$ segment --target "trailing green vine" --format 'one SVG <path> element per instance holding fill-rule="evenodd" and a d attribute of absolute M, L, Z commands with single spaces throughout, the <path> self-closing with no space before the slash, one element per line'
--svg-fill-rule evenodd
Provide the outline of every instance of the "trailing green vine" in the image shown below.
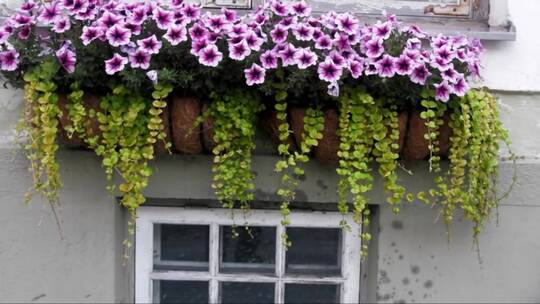
<path fill-rule="evenodd" d="M 249 209 L 249 203 L 253 200 L 254 176 L 252 169 L 252 151 L 255 147 L 253 140 L 257 115 L 264 107 L 254 95 L 239 91 L 234 91 L 226 94 L 211 93 L 211 97 L 213 101 L 210 106 L 208 115 L 211 115 L 214 120 L 214 139 L 216 145 L 212 152 L 214 156 L 212 169 L 214 173 L 212 186 L 215 190 L 216 196 L 225 208 L 233 209 L 238 205 L 246 213 Z"/>
<path fill-rule="evenodd" d="M 322 131 L 324 127 L 324 116 L 322 111 L 319 107 L 315 108 L 308 108 L 303 120 L 304 124 L 304 128 L 299 145 L 299 151 L 290 152 L 290 147 L 287 141 L 291 133 L 289 125 L 287 121 L 287 114 L 286 93 L 282 92 L 276 96 L 276 101 L 275 108 L 277 112 L 277 117 L 280 122 L 279 133 L 280 144 L 277 148 L 281 158 L 276 164 L 274 171 L 277 173 L 282 173 L 281 182 L 282 186 L 276 191 L 282 200 L 280 207 L 280 211 L 283 218 L 281 222 L 282 226 L 288 226 L 290 223 L 289 217 L 290 213 L 290 204 L 295 198 L 296 190 L 300 183 L 300 179 L 305 173 L 304 169 L 299 164 L 306 164 L 309 160 L 309 155 L 314 147 L 318 145 L 319 140 L 323 137 Z M 281 235 L 284 246 L 288 247 L 292 244 L 288 239 L 286 232 Z"/>
<path fill-rule="evenodd" d="M 33 182 L 33 188 L 28 191 L 25 197 L 26 202 L 31 200 L 34 194 L 38 194 L 45 198 L 49 203 L 56 218 L 58 224 L 60 227 L 60 222 L 55 206 L 59 200 L 58 190 L 62 187 L 59 172 L 59 165 L 56 158 L 56 153 L 59 147 L 56 140 L 59 128 L 59 117 L 61 114 L 58 104 L 58 99 L 57 86 L 53 79 L 59 68 L 58 64 L 53 61 L 46 61 L 24 76 L 25 85 L 26 111 L 26 115 L 19 124 L 19 131 L 25 132 L 28 137 L 28 142 L 24 144 L 24 149 L 26 150 Z"/>
<path fill-rule="evenodd" d="M 421 118 L 425 120 L 425 125 L 428 131 L 424 136 L 429 143 L 428 147 L 429 149 L 429 171 L 437 173 L 441 171 L 440 166 L 440 161 L 441 159 L 439 155 L 440 149 L 440 128 L 444 123 L 443 117 L 447 109 L 446 103 L 437 102 L 433 97 L 426 96 L 429 94 L 424 93 L 422 97 L 424 98 L 421 102 L 421 104 L 424 108 L 420 115 Z"/>

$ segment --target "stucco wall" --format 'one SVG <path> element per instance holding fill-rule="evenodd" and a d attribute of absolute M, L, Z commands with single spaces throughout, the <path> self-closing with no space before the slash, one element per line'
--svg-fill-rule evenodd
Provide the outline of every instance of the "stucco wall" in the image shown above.
<path fill-rule="evenodd" d="M 540 1 L 508 0 L 508 12 L 517 28 L 517 42 L 486 42 L 484 84 L 499 92 L 504 123 L 510 129 L 515 149 L 520 157 L 518 168 L 519 181 L 512 195 L 499 208 L 499 220 L 488 225 L 480 237 L 480 256 L 473 246 L 469 224 L 458 219 L 451 229 L 451 243 L 447 242 L 444 224 L 434 222 L 438 210 L 418 204 L 406 205 L 399 216 L 394 216 L 387 207 L 379 204 L 370 258 L 364 266 L 369 270 L 365 279 L 366 292 L 361 296 L 365 301 L 395 302 L 540 302 L 540 200 L 540 68 L 540 43 L 534 34 L 540 26 Z M 0 88 L 0 233 L 0 302 L 104 302 L 127 301 L 132 299 L 132 258 L 124 267 L 122 257 L 122 244 L 126 219 L 123 211 L 105 191 L 104 177 L 97 158 L 88 152 L 61 151 L 59 158 L 65 187 L 61 193 L 62 238 L 48 206 L 37 199 L 27 206 L 23 202 L 23 194 L 31 182 L 24 158 L 20 153 L 13 154 L 13 126 L 20 110 L 21 93 Z M 172 198 L 191 198 L 195 204 L 200 199 L 213 198 L 210 182 L 210 159 L 206 157 L 175 157 L 163 157 L 154 164 L 157 169 L 146 194 L 157 204 L 177 204 Z M 299 191 L 301 200 L 324 204 L 335 201 L 335 175 L 332 168 L 311 164 L 308 169 L 308 177 Z M 255 158 L 254 165 L 257 172 L 257 198 L 262 201 L 272 200 L 278 181 L 272 173 L 273 157 L 261 155 Z M 409 187 L 419 188 L 431 182 L 423 164 L 407 164 L 417 171 L 415 176 L 401 176 Z M 510 182 L 512 165 L 502 162 L 501 189 Z M 382 201 L 380 194 L 375 193 L 371 199 L 376 205 Z"/>

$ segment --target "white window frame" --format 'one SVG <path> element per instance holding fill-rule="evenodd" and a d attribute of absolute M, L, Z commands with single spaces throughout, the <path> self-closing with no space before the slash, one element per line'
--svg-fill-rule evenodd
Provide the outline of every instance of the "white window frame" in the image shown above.
<path fill-rule="evenodd" d="M 295 211 L 290 215 L 291 227 L 320 228 L 340 228 L 339 223 L 344 217 L 351 228 L 342 232 L 341 276 L 309 278 L 300 276 L 285 275 L 285 266 L 283 260 L 286 252 L 280 237 L 284 229 L 280 224 L 282 217 L 279 211 L 273 210 L 253 210 L 247 215 L 237 216 L 235 220 L 232 219 L 230 210 L 222 209 L 171 207 L 143 207 L 138 210 L 138 217 L 136 221 L 135 248 L 135 303 L 154 303 L 152 280 L 202 280 L 209 281 L 210 303 L 218 303 L 219 283 L 220 278 L 227 281 L 248 282 L 277 282 L 275 290 L 275 298 L 279 303 L 283 302 L 284 296 L 283 283 L 333 283 L 337 282 L 341 283 L 340 299 L 342 303 L 358 303 L 360 298 L 360 276 L 361 258 L 360 254 L 361 244 L 360 236 L 361 228 L 355 224 L 351 215 L 344 216 L 337 212 L 317 212 Z M 276 249 L 276 277 L 260 274 L 219 274 L 219 227 L 224 225 L 245 224 L 251 226 L 273 226 L 277 228 Z M 154 224 L 177 224 L 210 225 L 209 271 L 153 271 Z M 238 215 L 242 211 L 234 211 Z"/>

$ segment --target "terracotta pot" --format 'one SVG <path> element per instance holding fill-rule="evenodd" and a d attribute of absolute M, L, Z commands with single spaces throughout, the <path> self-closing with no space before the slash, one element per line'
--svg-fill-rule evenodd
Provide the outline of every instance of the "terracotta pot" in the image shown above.
<path fill-rule="evenodd" d="M 439 151 L 438 155 L 442 157 L 446 157 L 450 148 L 451 145 L 450 138 L 452 136 L 453 132 L 452 128 L 449 125 L 450 117 L 450 113 L 446 112 L 443 117 L 443 125 L 440 126 L 439 131 L 440 135 L 439 136 Z"/>
<path fill-rule="evenodd" d="M 416 110 L 408 114 L 408 125 L 405 145 L 402 154 L 403 159 L 408 160 L 422 160 L 426 158 L 429 154 L 429 141 L 424 138 L 424 134 L 427 134 L 428 130 L 425 124 L 425 120 L 420 117 L 421 111 Z"/>
<path fill-rule="evenodd" d="M 315 147 L 315 156 L 322 164 L 329 165 L 334 165 L 338 163 L 338 155 L 340 140 L 337 132 L 339 128 L 339 117 L 338 113 L 336 109 L 329 109 L 324 111 L 324 128 L 322 132 L 323 136 L 321 140 L 319 140 L 318 146 Z"/>
<path fill-rule="evenodd" d="M 196 120 L 201 114 L 201 103 L 196 98 L 190 97 L 173 97 L 171 105 L 171 113 L 172 141 L 174 149 L 177 152 L 187 154 L 199 154 L 204 150 L 200 136 L 201 131 L 200 126 L 195 128 L 194 127 Z"/>
<path fill-rule="evenodd" d="M 272 141 L 276 147 L 281 143 L 279 136 L 279 128 L 281 121 L 277 117 L 277 111 L 272 109 L 264 111 L 261 115 L 261 123 L 264 130 L 269 134 Z M 293 152 L 292 151 L 296 150 L 296 144 L 292 135 L 293 134 L 289 134 L 286 142 L 289 146 L 289 151 Z"/>
<path fill-rule="evenodd" d="M 204 146 L 207 151 L 207 152 L 211 153 L 215 146 L 217 145 L 213 138 L 214 138 L 214 119 L 211 115 L 207 115 L 202 124 L 203 142 Z M 204 102 L 203 105 L 202 110 L 202 114 L 206 113 L 209 109 L 210 106 L 208 102 Z"/>
<path fill-rule="evenodd" d="M 300 147 L 303 140 L 304 124 L 304 118 L 306 114 L 306 108 L 295 107 L 291 107 L 289 110 L 289 115 L 291 127 L 293 134 L 297 147 Z"/>
<path fill-rule="evenodd" d="M 429 156 L 429 141 L 424 138 L 424 135 L 429 131 L 425 125 L 425 120 L 420 117 L 420 111 L 417 110 L 410 113 L 405 147 L 402 152 L 403 158 L 407 160 L 422 160 Z M 437 155 L 443 157 L 447 156 L 451 144 L 450 141 L 450 137 L 453 132 L 449 125 L 450 115 L 448 112 L 443 115 L 443 124 L 439 128 L 439 152 Z"/>
<path fill-rule="evenodd" d="M 72 137 L 69 138 L 65 129 L 68 126 L 73 125 L 69 117 L 69 113 L 67 105 L 68 101 L 66 95 L 59 95 L 58 105 L 62 114 L 59 119 L 60 127 L 61 127 L 60 136 L 62 143 L 68 145 L 72 147 L 82 147 L 87 145 L 80 139 L 77 133 L 74 133 Z M 100 105 L 100 97 L 93 95 L 85 95 L 83 99 L 86 110 L 88 115 L 89 110 L 93 110 L 97 112 L 101 110 Z M 86 118 L 91 120 L 86 122 L 86 130 L 87 134 L 94 135 L 99 135 L 102 133 L 99 127 L 100 125 L 98 120 L 96 116 L 92 118 Z"/>
<path fill-rule="evenodd" d="M 163 111 L 161 115 L 160 116 L 163 122 L 163 130 L 165 133 L 165 141 L 158 139 L 158 140 L 154 145 L 154 151 L 156 155 L 161 155 L 168 154 L 168 150 L 166 148 L 166 143 L 171 142 L 171 138 L 170 117 L 170 102 L 166 107 L 162 109 Z"/>

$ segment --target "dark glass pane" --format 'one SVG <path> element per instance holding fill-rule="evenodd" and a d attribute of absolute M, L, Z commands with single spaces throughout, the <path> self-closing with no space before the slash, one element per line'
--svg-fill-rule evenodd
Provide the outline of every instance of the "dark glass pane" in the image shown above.
<path fill-rule="evenodd" d="M 241 227 L 236 227 L 233 232 L 232 226 L 220 226 L 222 255 L 221 260 L 220 271 L 225 272 L 263 272 L 270 273 L 274 272 L 275 265 L 276 227 L 251 227 L 247 228 Z"/>
<path fill-rule="evenodd" d="M 310 303 L 310 304 L 321 303 L 327 304 L 334 303 L 340 303 L 340 290 L 339 285 L 335 284 L 285 284 L 285 303 L 303 303 L 301 304 Z"/>
<path fill-rule="evenodd" d="M 159 236 L 160 242 L 160 250 L 155 250 L 156 258 L 154 262 L 154 268 L 158 270 L 196 270 L 203 271 L 208 270 L 209 252 L 209 226 L 201 225 L 178 225 L 163 224 L 155 226 L 159 227 L 161 232 Z"/>
<path fill-rule="evenodd" d="M 232 282 L 223 282 L 221 285 L 221 303 L 225 304 L 259 303 L 274 303 L 274 283 L 254 283 Z"/>
<path fill-rule="evenodd" d="M 286 273 L 301 274 L 338 275 L 341 273 L 341 238 L 342 232 L 340 228 L 288 228 L 287 233 L 292 244 L 286 253 Z"/>
<path fill-rule="evenodd" d="M 209 303 L 209 297 L 208 282 L 204 281 L 154 281 L 154 290 L 155 298 L 159 299 L 160 303 L 180 303 L 184 304 L 201 303 Z"/>

